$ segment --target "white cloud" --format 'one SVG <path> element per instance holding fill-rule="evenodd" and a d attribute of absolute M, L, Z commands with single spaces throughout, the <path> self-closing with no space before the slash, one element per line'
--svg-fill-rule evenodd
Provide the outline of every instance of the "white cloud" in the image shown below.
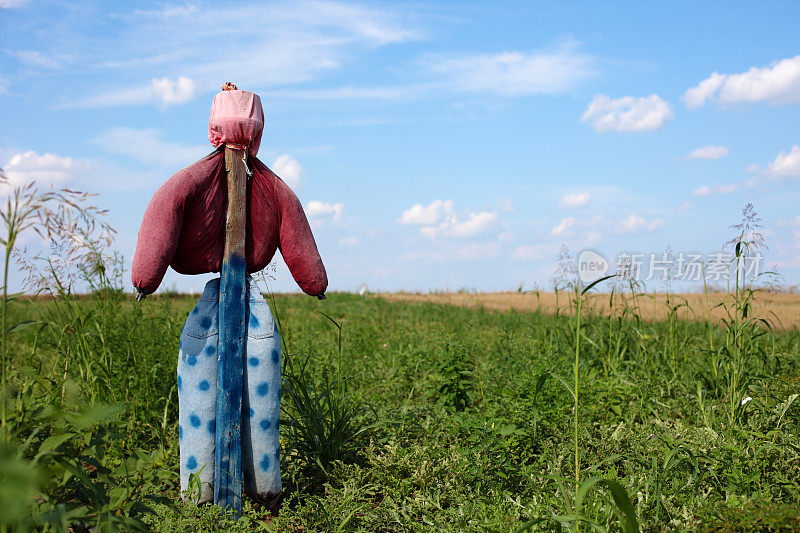
<path fill-rule="evenodd" d="M 311 219 L 320 222 L 326 222 L 330 221 L 335 222 L 341 222 L 345 215 L 345 207 L 343 203 L 332 204 L 314 200 L 307 202 L 306 208 L 306 212 Z"/>
<path fill-rule="evenodd" d="M 454 208 L 454 204 L 453 200 L 439 200 L 437 199 L 427 206 L 420 204 L 416 204 L 402 213 L 398 223 L 408 225 L 421 225 L 426 226 L 438 224 L 446 215 L 453 213 Z"/>
<path fill-rule="evenodd" d="M 618 226 L 618 232 L 627 234 L 645 232 L 643 231 L 652 232 L 665 225 L 665 221 L 663 219 L 657 218 L 648 221 L 643 217 L 632 213 L 627 217 L 619 221 Z"/>
<path fill-rule="evenodd" d="M 70 108 L 92 108 L 155 103 L 156 97 L 151 85 L 146 85 L 120 89 L 109 89 L 91 93 L 87 96 L 76 97 L 59 103 L 54 107 L 63 109 Z"/>
<path fill-rule="evenodd" d="M 561 240 L 577 238 L 584 245 L 593 245 L 602 240 L 604 231 L 608 229 L 609 223 L 603 219 L 602 214 L 597 214 L 589 218 L 588 217 L 578 218 L 570 216 L 561 219 L 558 224 L 551 228 L 550 232 L 550 236 Z"/>
<path fill-rule="evenodd" d="M 513 240 L 514 234 L 509 225 L 503 222 L 502 225 L 503 230 L 497 235 L 497 240 L 501 242 L 507 242 Z"/>
<path fill-rule="evenodd" d="M 747 169 L 748 172 L 756 173 L 756 175 L 745 181 L 744 185 L 750 187 L 767 182 L 783 179 L 789 179 L 800 178 L 800 145 L 793 145 L 789 151 L 782 151 L 777 155 L 773 161 L 769 163 L 764 167 L 757 165 L 750 165 Z"/>
<path fill-rule="evenodd" d="M 443 221 L 435 226 L 423 226 L 420 230 L 421 234 L 435 240 L 441 237 L 449 237 L 459 239 L 471 238 L 476 236 L 485 235 L 497 228 L 498 218 L 497 213 L 491 212 L 469 212 L 464 216 L 460 216 L 455 214 L 445 217 Z"/>
<path fill-rule="evenodd" d="M 728 155 L 730 152 L 728 148 L 724 146 L 714 145 L 708 145 L 696 149 L 686 156 L 686 159 L 713 160 L 721 158 Z"/>
<path fill-rule="evenodd" d="M 96 36 L 91 51 L 73 58 L 105 75 L 109 82 L 90 88 L 88 96 L 65 95 L 61 107 L 91 107 L 159 102 L 165 105 L 176 105 L 198 95 L 218 90 L 220 83 L 230 80 L 242 88 L 266 92 L 270 89 L 317 79 L 326 72 L 340 68 L 345 62 L 353 61 L 359 51 L 369 51 L 377 47 L 421 38 L 421 34 L 410 21 L 411 17 L 405 9 L 386 7 L 365 7 L 345 3 L 320 1 L 239 5 L 234 8 L 213 3 L 182 7 L 168 6 L 159 10 L 140 10 L 114 20 L 115 32 Z M 58 35 L 61 41 L 83 39 L 77 30 L 50 21 L 50 25 L 67 35 Z M 131 79 L 157 80 L 147 85 L 122 86 L 120 80 Z M 180 74 L 184 81 L 164 78 Z M 346 89 L 340 97 L 353 97 Z"/>
<path fill-rule="evenodd" d="M 752 67 L 745 72 L 736 74 L 720 74 L 715 72 L 708 78 L 700 82 L 697 87 L 687 90 L 684 96 L 684 100 L 688 108 L 696 108 L 700 107 L 712 99 L 724 104 L 730 103 L 766 101 L 774 105 L 789 104 L 800 104 L 800 55 L 772 62 L 768 67 Z"/>
<path fill-rule="evenodd" d="M 181 76 L 174 81 L 167 78 L 153 79 L 151 83 L 157 102 L 160 106 L 165 107 L 182 104 L 191 100 L 195 93 L 195 82 L 185 76 Z"/>
<path fill-rule="evenodd" d="M 680 212 L 686 211 L 690 210 L 693 206 L 692 202 L 686 201 L 677 207 L 676 210 Z"/>
<path fill-rule="evenodd" d="M 725 185 L 716 182 L 713 186 L 704 185 L 696 189 L 692 192 L 692 196 L 699 197 L 708 196 L 714 194 L 729 194 L 738 190 L 740 186 L 736 183 Z"/>
<path fill-rule="evenodd" d="M 491 235 L 501 240 L 507 240 L 511 234 L 507 226 L 500 223 L 498 213 L 491 211 L 467 211 L 460 213 L 456 213 L 453 200 L 436 200 L 428 205 L 416 204 L 403 212 L 397 222 L 401 224 L 421 226 L 419 230 L 420 234 L 432 240 L 443 238 L 466 239 Z"/>
<path fill-rule="evenodd" d="M 581 122 L 590 122 L 597 132 L 602 132 L 613 130 L 623 132 L 646 131 L 656 130 L 662 127 L 665 122 L 673 118 L 674 114 L 669 104 L 655 94 L 645 97 L 638 97 L 626 96 L 614 99 L 602 94 L 594 97 L 581 118 Z"/>
<path fill-rule="evenodd" d="M 575 217 L 568 217 L 563 219 L 562 219 L 558 225 L 552 228 L 550 232 L 552 236 L 560 236 L 564 234 L 570 228 L 575 224 Z"/>
<path fill-rule="evenodd" d="M 506 212 L 512 212 L 516 210 L 516 207 L 510 199 L 502 197 L 497 200 L 497 205 L 500 210 Z"/>
<path fill-rule="evenodd" d="M 62 157 L 50 153 L 38 154 L 32 150 L 12 155 L 4 167 L 5 174 L 13 184 L 21 184 L 34 181 L 42 185 L 66 185 L 71 181 L 79 178 L 90 170 L 90 163 L 79 161 L 69 157 Z"/>
<path fill-rule="evenodd" d="M 348 236 L 350 237 L 344 237 L 339 240 L 339 244 L 342 246 L 350 248 L 354 247 L 358 245 L 358 241 L 357 237 L 353 236 Z"/>
<path fill-rule="evenodd" d="M 192 146 L 164 140 L 162 132 L 154 128 L 138 129 L 123 127 L 115 127 L 95 138 L 93 142 L 108 152 L 127 156 L 137 161 L 166 169 L 178 170 L 192 164 L 212 151 L 212 146 Z"/>
<path fill-rule="evenodd" d="M 500 251 L 501 245 L 496 242 L 440 241 L 435 249 L 417 250 L 402 254 L 401 258 L 405 260 L 423 261 L 425 265 L 432 263 L 453 263 L 478 259 L 483 259 L 496 257 Z"/>
<path fill-rule="evenodd" d="M 0 0 L 0 8 L 9 8 L 20 7 L 26 4 L 28 0 Z"/>
<path fill-rule="evenodd" d="M 586 231 L 585 237 L 587 245 L 592 246 L 597 246 L 603 239 L 603 234 L 598 231 Z"/>
<path fill-rule="evenodd" d="M 13 155 L 3 165 L 5 174 L 14 185 L 33 182 L 42 187 L 76 187 L 82 190 L 119 192 L 146 189 L 164 182 L 165 177 L 163 169 L 140 169 L 132 170 L 126 167 L 115 166 L 103 158 L 79 159 L 61 156 L 50 153 L 39 154 L 34 151 L 25 151 Z"/>
<path fill-rule="evenodd" d="M 619 231 L 623 233 L 633 233 L 641 231 L 647 228 L 647 221 L 642 217 L 635 214 L 631 214 L 624 219 L 620 220 L 619 225 Z"/>
<path fill-rule="evenodd" d="M 778 226 L 783 227 L 793 227 L 800 226 L 800 215 L 787 219 L 778 219 Z"/>
<path fill-rule="evenodd" d="M 447 80 L 448 85 L 458 90 L 469 92 L 485 92 L 501 96 L 513 96 L 563 93 L 594 74 L 594 59 L 590 56 L 576 52 L 577 43 L 569 40 L 558 44 L 554 49 L 529 52 L 509 51 L 491 54 L 478 54 L 451 58 L 429 57 L 427 64 L 433 71 L 443 75 Z"/>
<path fill-rule="evenodd" d="M 489 258 L 494 257 L 498 254 L 500 247 L 499 243 L 468 242 L 455 246 L 451 246 L 434 255 L 434 259 L 439 262 L 446 262 L 454 260 L 469 260 L 483 258 Z"/>
<path fill-rule="evenodd" d="M 694 109 L 702 106 L 724 83 L 726 77 L 715 72 L 710 77 L 700 82 L 697 87 L 687 90 L 683 97 L 687 107 Z"/>
<path fill-rule="evenodd" d="M 559 202 L 558 206 L 563 209 L 568 209 L 586 206 L 589 202 L 591 198 L 591 194 L 587 191 L 580 193 L 569 193 L 564 195 Z"/>
<path fill-rule="evenodd" d="M 7 53 L 17 58 L 22 62 L 26 64 L 52 70 L 56 70 L 62 68 L 64 64 L 71 61 L 69 57 L 63 54 L 47 54 L 34 50 L 8 50 Z"/>
<path fill-rule="evenodd" d="M 782 151 L 778 154 L 773 162 L 768 165 L 767 171 L 770 176 L 777 177 L 800 177 L 800 145 L 793 145 L 789 152 Z"/>
<path fill-rule="evenodd" d="M 543 250 L 541 246 L 529 245 L 521 245 L 514 249 L 511 255 L 513 259 L 529 261 L 543 258 L 544 256 Z"/>
<path fill-rule="evenodd" d="M 282 154 L 275 159 L 274 163 L 270 167 L 276 175 L 277 175 L 292 188 L 296 188 L 300 186 L 305 172 L 297 160 L 286 154 Z"/>
<path fill-rule="evenodd" d="M 379 87 L 357 87 L 350 85 L 339 87 L 318 89 L 288 90 L 274 90 L 260 93 L 263 98 L 273 99 L 280 98 L 295 100 L 346 100 L 350 99 L 365 100 L 401 100 L 420 95 L 434 89 L 440 88 L 439 84 L 421 83 L 412 85 Z"/>
<path fill-rule="evenodd" d="M 59 103 L 56 107 L 61 108 L 85 108 L 108 107 L 128 105 L 155 104 L 164 109 L 174 105 L 179 105 L 187 102 L 195 96 L 195 82 L 185 76 L 181 76 L 174 81 L 168 78 L 153 78 L 150 84 L 118 89 L 108 89 Z"/>
<path fill-rule="evenodd" d="M 401 12 L 393 12 L 387 8 L 371 9 L 357 5 L 338 2 L 318 2 L 304 3 L 298 3 L 296 12 L 289 11 L 282 14 L 281 19 L 295 20 L 298 24 L 311 26 L 334 27 L 340 35 L 342 39 L 361 40 L 374 46 L 398 43 L 420 38 L 420 32 L 413 28 L 408 27 L 403 21 Z M 257 5 L 252 8 L 257 14 L 264 11 L 263 6 Z"/>

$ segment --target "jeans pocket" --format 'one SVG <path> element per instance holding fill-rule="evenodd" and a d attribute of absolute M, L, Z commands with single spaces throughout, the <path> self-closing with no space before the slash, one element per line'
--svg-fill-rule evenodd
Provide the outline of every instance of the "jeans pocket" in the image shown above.
<path fill-rule="evenodd" d="M 191 312 L 184 327 L 183 334 L 198 339 L 205 339 L 217 335 L 219 331 L 218 322 L 218 301 L 211 299 L 200 299 L 195 307 Z"/>
<path fill-rule="evenodd" d="M 261 339 L 273 337 L 275 333 L 275 324 L 267 301 L 262 299 L 250 299 L 248 302 L 247 333 L 248 337 L 255 339 Z"/>

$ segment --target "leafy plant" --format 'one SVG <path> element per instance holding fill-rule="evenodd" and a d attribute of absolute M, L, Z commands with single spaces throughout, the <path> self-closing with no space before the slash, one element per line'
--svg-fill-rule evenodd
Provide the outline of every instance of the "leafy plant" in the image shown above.
<path fill-rule="evenodd" d="M 295 366 L 290 362 L 283 378 L 286 402 L 282 409 L 287 421 L 283 426 L 287 428 L 288 455 L 294 460 L 298 460 L 308 467 L 318 467 L 325 475 L 329 475 L 331 465 L 336 461 L 348 462 L 355 458 L 364 438 L 368 435 L 371 428 L 365 421 L 368 410 L 366 404 L 356 399 L 354 395 L 340 392 L 344 389 L 336 381 L 325 376 L 319 384 L 315 382 L 307 367 L 310 358 L 305 358 L 300 366 Z"/>
<path fill-rule="evenodd" d="M 435 400 L 438 406 L 455 410 L 457 412 L 465 410 L 472 402 L 472 397 L 474 392 L 475 372 L 474 364 L 469 361 L 463 347 L 456 345 L 451 342 L 446 342 L 442 353 L 435 366 L 436 393 Z"/>
<path fill-rule="evenodd" d="M 8 444 L 3 445 L 0 472 L 4 472 L 2 499 L 16 502 L 3 508 L 14 510 L 0 515 L 0 523 L 11 529 L 71 530 L 90 529 L 98 531 L 125 530 L 146 531 L 146 527 L 140 516 L 153 511 L 146 501 L 168 503 L 163 497 L 141 495 L 141 488 L 145 485 L 170 481 L 173 474 L 158 467 L 163 459 L 160 451 L 153 453 L 137 450 L 121 462 L 106 454 L 124 434 L 124 423 L 118 419 L 125 407 L 90 404 L 77 409 L 61 407 L 57 383 L 26 373 L 31 379 L 23 384 L 9 403 Z"/>
<path fill-rule="evenodd" d="M 611 495 L 611 511 L 616 514 L 624 533 L 639 533 L 639 524 L 630 497 L 625 489 L 617 481 L 593 477 L 578 485 L 574 498 L 568 493 L 562 481 L 558 480 L 560 489 L 567 513 L 562 515 L 554 515 L 553 519 L 559 523 L 569 531 L 579 531 L 581 524 L 589 525 L 593 530 L 603 532 L 608 530 L 606 526 L 592 520 L 585 515 L 586 510 L 585 506 L 586 498 L 591 492 L 605 487 Z M 610 521 L 610 515 L 605 522 Z"/>

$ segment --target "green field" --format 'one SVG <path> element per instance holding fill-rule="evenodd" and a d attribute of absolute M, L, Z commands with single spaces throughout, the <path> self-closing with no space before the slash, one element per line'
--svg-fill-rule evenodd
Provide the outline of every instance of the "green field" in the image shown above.
<path fill-rule="evenodd" d="M 575 481 L 574 372 L 577 327 L 574 306 L 559 317 L 537 313 L 497 312 L 429 304 L 390 303 L 380 298 L 334 293 L 323 303 L 301 295 L 274 298 L 286 349 L 281 440 L 285 499 L 277 517 L 248 505 L 243 519 L 223 525 L 222 530 L 261 531 L 515 531 L 527 526 L 532 530 L 662 530 L 789 530 L 800 525 L 800 426 L 798 333 L 743 327 L 739 333 L 698 322 L 639 323 L 633 301 L 622 317 L 582 317 L 578 348 L 579 374 L 577 445 L 580 489 Z M 184 296 L 151 298 L 138 304 L 119 292 L 106 291 L 91 298 L 11 302 L 9 324 L 29 320 L 10 333 L 10 388 L 6 417 L 11 442 L 2 448 L 0 503 L 7 529 L 97 530 L 142 527 L 158 531 L 206 531 L 219 522 L 217 507 L 179 504 L 176 373 L 179 332 L 194 301 Z"/>

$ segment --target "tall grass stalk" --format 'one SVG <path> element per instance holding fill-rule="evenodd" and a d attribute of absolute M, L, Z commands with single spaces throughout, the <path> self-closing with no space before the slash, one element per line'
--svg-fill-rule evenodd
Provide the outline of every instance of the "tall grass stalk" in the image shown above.
<path fill-rule="evenodd" d="M 713 351 L 712 319 L 711 314 L 711 309 L 708 284 L 706 273 L 706 262 L 701 262 L 701 269 L 703 281 L 704 295 L 704 299 L 706 308 L 707 322 L 706 328 L 709 341 L 709 348 Z"/>
<path fill-rule="evenodd" d="M 365 419 L 370 408 L 365 402 L 346 392 L 346 377 L 342 376 L 343 364 L 343 350 L 342 343 L 343 325 L 319 309 L 313 310 L 330 321 L 337 328 L 337 362 L 336 377 L 332 382 L 327 372 L 323 372 L 322 381 L 318 381 L 310 370 L 311 355 L 307 355 L 297 362 L 288 350 L 288 342 L 284 331 L 277 299 L 270 289 L 265 275 L 260 275 L 259 280 L 265 282 L 284 352 L 282 372 L 282 378 L 287 401 L 282 402 L 281 412 L 287 421 L 283 426 L 287 428 L 284 456 L 291 455 L 307 469 L 319 470 L 325 478 L 330 477 L 332 464 L 338 461 L 347 462 L 357 457 L 373 427 Z"/>
<path fill-rule="evenodd" d="M 575 314 L 575 339 L 573 369 L 574 386 L 572 391 L 574 396 L 573 421 L 573 430 L 574 474 L 576 487 L 580 486 L 579 420 L 580 363 L 581 325 L 582 312 L 585 294 L 598 284 L 606 280 L 615 277 L 612 275 L 603 277 L 592 282 L 582 289 L 577 279 L 574 284 L 575 298 L 574 296 Z"/>
<path fill-rule="evenodd" d="M 315 311 L 329 320 L 337 329 L 337 384 L 339 388 L 339 392 L 340 396 L 344 392 L 343 389 L 344 385 L 342 379 L 341 373 L 342 365 L 342 325 L 327 314 L 315 308 Z"/>
<path fill-rule="evenodd" d="M 574 368 L 573 366 L 574 376 L 574 463 L 576 488 L 580 483 L 580 468 L 579 445 L 579 383 L 580 344 L 581 324 L 581 315 L 583 304 L 583 292 L 577 293 L 576 312 L 575 349 Z"/>
<path fill-rule="evenodd" d="M 2 359 L 0 363 L 0 386 L 2 390 L 2 412 L 0 419 L 4 434 L 7 439 L 7 417 L 5 396 L 8 391 L 7 385 L 8 349 L 8 305 L 10 301 L 8 294 L 8 276 L 10 261 L 14 252 L 17 240 L 20 234 L 31 227 L 41 235 L 41 230 L 33 225 L 45 204 L 56 198 L 56 194 L 52 192 L 40 193 L 32 182 L 25 185 L 16 185 L 7 178 L 0 168 L 0 189 L 4 189 L 8 195 L 5 209 L 0 212 L 4 233 L 0 240 L 4 248 L 3 283 L 3 297 L 0 303 L 0 310 L 2 314 Z"/>

